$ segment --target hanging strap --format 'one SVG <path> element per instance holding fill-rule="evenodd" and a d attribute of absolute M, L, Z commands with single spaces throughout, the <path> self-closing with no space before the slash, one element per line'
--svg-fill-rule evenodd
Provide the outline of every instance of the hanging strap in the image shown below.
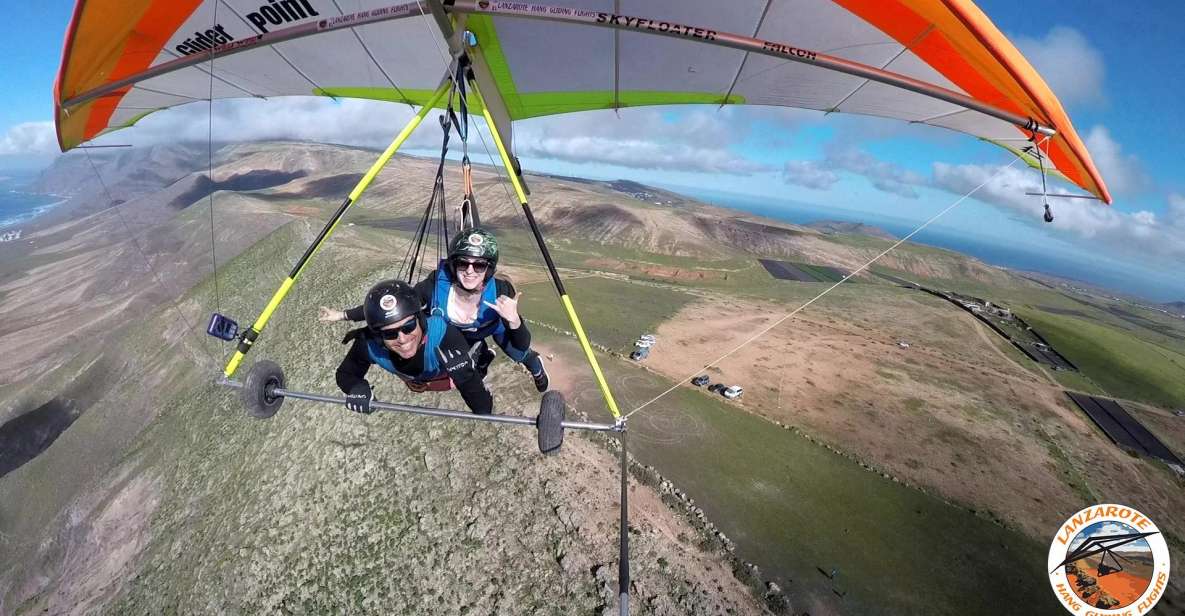
<path fill-rule="evenodd" d="M 1044 164 L 1044 157 L 1039 143 L 1034 143 L 1034 148 L 1039 165 L 1042 185 L 1042 200 L 1044 208 L 1044 212 L 1043 217 L 1046 223 L 1050 223 L 1054 219 L 1048 199 L 1046 174 L 1046 170 Z"/>
<path fill-rule="evenodd" d="M 477 205 L 473 190 L 471 162 L 468 153 L 468 123 L 469 113 L 467 97 L 467 80 L 472 78 L 472 72 L 467 54 L 462 54 L 457 61 L 456 70 L 454 79 L 456 90 L 458 94 L 458 105 L 460 109 L 460 116 L 452 114 L 452 121 L 456 127 L 462 143 L 462 170 L 464 197 L 459 209 L 459 224 L 461 229 L 468 229 L 480 226 L 480 221 L 477 212 Z M 450 106 L 450 115 L 452 110 Z"/>
<path fill-rule="evenodd" d="M 401 278 L 412 284 L 423 277 L 422 273 L 428 260 L 424 244 L 434 234 L 432 229 L 436 228 L 436 259 L 430 262 L 434 264 L 440 259 L 448 240 L 448 232 L 447 209 L 445 204 L 444 181 L 444 171 L 454 114 L 452 110 L 452 97 L 450 94 L 447 112 L 440 116 L 440 123 L 442 130 L 442 144 L 431 195 L 416 229 L 415 234 L 398 272 Z M 438 210 L 441 221 L 438 227 L 435 223 L 435 215 Z"/>
<path fill-rule="evenodd" d="M 464 193 L 464 197 L 460 207 L 459 217 L 461 230 L 470 229 L 480 226 L 480 220 L 473 188 L 471 164 L 467 154 L 462 161 L 462 169 Z"/>

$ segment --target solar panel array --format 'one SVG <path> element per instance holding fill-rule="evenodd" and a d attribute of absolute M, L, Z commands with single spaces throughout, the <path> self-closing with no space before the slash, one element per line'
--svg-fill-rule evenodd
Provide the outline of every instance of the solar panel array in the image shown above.
<path fill-rule="evenodd" d="M 1065 393 L 1119 446 L 1134 451 L 1143 456 L 1156 458 L 1171 464 L 1182 465 L 1182 461 L 1158 439 L 1114 400 L 1070 392 Z"/>

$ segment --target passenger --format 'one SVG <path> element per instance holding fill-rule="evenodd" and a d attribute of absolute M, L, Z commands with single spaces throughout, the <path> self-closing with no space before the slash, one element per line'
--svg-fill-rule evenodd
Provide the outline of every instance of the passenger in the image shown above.
<path fill-rule="evenodd" d="M 518 311 L 518 301 L 521 295 L 508 280 L 494 276 L 499 258 L 499 248 L 494 235 L 480 227 L 459 232 L 450 243 L 448 259 L 441 262 L 435 273 L 415 286 L 415 291 L 432 313 L 444 315 L 450 324 L 458 328 L 472 347 L 478 370 L 484 377 L 495 354 L 484 340 L 490 336 L 510 359 L 526 366 L 538 391 L 545 392 L 549 386 L 548 376 L 538 353 L 530 349 L 530 334 Z M 364 319 L 362 306 L 343 311 L 321 306 L 318 319 L 328 322 L 346 320 L 359 321 Z"/>
<path fill-rule="evenodd" d="M 343 344 L 352 341 L 352 345 L 336 371 L 336 383 L 346 395 L 346 405 L 349 410 L 369 414 L 373 397 L 371 385 L 365 378 L 371 365 L 377 365 L 399 377 L 414 391 L 457 389 L 468 407 L 474 414 L 490 414 L 493 409 L 493 397 L 487 389 L 471 355 L 469 346 L 460 331 L 440 319 L 431 327 L 419 297 L 411 286 L 400 280 L 385 280 L 370 289 L 362 306 L 366 327 L 351 331 L 343 340 Z"/>

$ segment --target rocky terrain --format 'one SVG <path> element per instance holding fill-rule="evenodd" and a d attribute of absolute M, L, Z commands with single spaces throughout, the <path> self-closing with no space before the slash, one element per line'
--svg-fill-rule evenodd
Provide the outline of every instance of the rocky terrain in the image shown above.
<path fill-rule="evenodd" d="M 616 611 L 618 460 L 605 446 L 571 435 L 560 456 L 540 457 L 531 432 L 395 416 L 356 416 L 335 407 L 292 404 L 269 423 L 247 418 L 233 395 L 210 384 L 223 354 L 202 331 L 207 313 L 219 306 L 243 315 L 255 311 L 319 227 L 317 220 L 368 163 L 370 152 L 323 146 L 287 144 L 234 146 L 219 151 L 213 176 L 178 164 L 136 174 L 125 157 L 98 159 L 108 191 L 83 180 L 62 184 L 76 202 L 70 215 L 40 225 L 4 259 L 0 297 L 7 318 L 0 333 L 6 356 L 0 411 L 5 449 L 0 496 L 0 613 L 288 612 L 293 613 L 559 613 Z M 668 508 L 653 487 L 631 486 L 632 597 L 638 613 L 674 614 L 760 613 L 766 588 L 739 582 L 724 546 L 708 542 L 683 513 Z M 274 337 L 256 353 L 280 361 L 305 388 L 332 392 L 340 331 L 301 336 L 318 304 L 358 294 L 387 267 L 391 236 L 362 226 L 342 230 L 273 322 Z M 399 159 L 369 194 L 366 214 L 388 218 L 413 213 L 431 172 L 425 160 Z M 498 364 L 492 378 L 502 412 L 532 414 L 537 395 L 522 375 Z M 41 180 L 80 174 L 77 158 L 66 157 Z M 386 382 L 378 390 L 383 399 L 424 401 Z M 180 146 L 151 153 L 167 163 L 194 153 Z M 485 211 L 495 224 L 515 210 L 491 204 Z M 218 249 L 219 287 L 211 276 L 210 242 Z M 435 404 L 456 406 L 455 396 L 438 395 Z M 215 230 L 209 229 L 213 194 Z M 118 208 L 95 206 L 121 200 Z"/>

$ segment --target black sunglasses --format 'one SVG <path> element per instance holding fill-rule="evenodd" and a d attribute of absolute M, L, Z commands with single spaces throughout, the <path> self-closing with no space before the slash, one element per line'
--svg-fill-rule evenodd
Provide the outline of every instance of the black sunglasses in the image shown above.
<path fill-rule="evenodd" d="M 475 261 L 471 261 L 463 259 L 454 259 L 453 262 L 454 268 L 459 272 L 464 271 L 468 268 L 470 268 L 476 273 L 481 274 L 487 271 L 490 262 L 483 260 Z"/>
<path fill-rule="evenodd" d="M 412 319 L 398 327 L 390 329 L 382 329 L 376 332 L 383 340 L 396 340 L 400 334 L 410 335 L 415 332 L 418 326 L 418 319 Z"/>

